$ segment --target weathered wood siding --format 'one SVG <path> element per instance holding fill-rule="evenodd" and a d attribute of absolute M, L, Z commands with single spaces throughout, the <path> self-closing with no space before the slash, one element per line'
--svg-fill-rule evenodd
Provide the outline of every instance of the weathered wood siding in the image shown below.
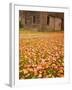
<path fill-rule="evenodd" d="M 48 18 L 50 18 L 49 22 L 50 20 L 49 24 L 49 28 L 50 30 L 54 30 L 55 26 L 55 18 L 51 16 Z"/>
<path fill-rule="evenodd" d="M 60 18 L 55 18 L 55 31 L 63 29 L 61 27 L 61 25 L 62 22 Z"/>

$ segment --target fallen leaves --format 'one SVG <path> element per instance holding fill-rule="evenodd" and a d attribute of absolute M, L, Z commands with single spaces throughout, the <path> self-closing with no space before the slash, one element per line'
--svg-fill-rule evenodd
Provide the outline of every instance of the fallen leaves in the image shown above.
<path fill-rule="evenodd" d="M 24 74 L 28 74 L 28 70 L 27 69 L 23 69 Z"/>
<path fill-rule="evenodd" d="M 60 32 L 56 33 L 49 33 L 45 35 L 42 33 L 41 35 L 37 34 L 39 35 L 36 34 L 34 38 L 34 35 L 31 36 L 30 34 L 30 37 L 24 37 L 24 35 L 21 39 L 20 37 L 19 44 L 19 79 L 23 79 L 38 78 L 49 78 L 64 77 L 64 38 L 63 33 L 59 33 Z"/>

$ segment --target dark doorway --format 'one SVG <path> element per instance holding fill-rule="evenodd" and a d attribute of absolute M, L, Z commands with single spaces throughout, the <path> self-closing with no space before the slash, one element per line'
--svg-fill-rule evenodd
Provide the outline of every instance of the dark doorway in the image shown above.
<path fill-rule="evenodd" d="M 47 17 L 47 25 L 49 25 L 49 24 L 50 19 L 48 15 Z"/>

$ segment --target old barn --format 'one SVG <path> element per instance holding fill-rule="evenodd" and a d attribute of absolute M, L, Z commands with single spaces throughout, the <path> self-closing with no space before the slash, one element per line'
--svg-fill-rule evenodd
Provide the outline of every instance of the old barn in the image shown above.
<path fill-rule="evenodd" d="M 19 16 L 20 24 L 22 25 L 19 25 L 26 29 L 40 30 L 38 31 L 42 30 L 40 31 L 46 31 L 44 30 L 49 31 L 59 31 L 64 30 L 64 13 L 59 13 L 51 12 L 47 12 L 33 11 L 24 11 L 20 10 L 19 12 Z"/>

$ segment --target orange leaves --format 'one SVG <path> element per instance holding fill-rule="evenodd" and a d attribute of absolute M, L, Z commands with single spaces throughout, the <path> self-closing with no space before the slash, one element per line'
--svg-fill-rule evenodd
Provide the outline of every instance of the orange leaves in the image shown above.
<path fill-rule="evenodd" d="M 37 65 L 37 68 L 35 69 L 39 70 L 37 71 L 42 70 L 42 66 L 41 65 Z"/>
<path fill-rule="evenodd" d="M 39 73 L 38 78 L 41 78 L 42 76 L 42 74 L 40 74 Z"/>
<path fill-rule="evenodd" d="M 26 69 L 30 72 L 33 72 L 33 68 L 28 68 Z"/>
<path fill-rule="evenodd" d="M 34 68 L 34 76 L 37 76 L 38 74 L 38 72 L 36 68 Z"/>
<path fill-rule="evenodd" d="M 64 48 L 63 33 L 59 33 L 59 32 L 55 34 L 53 33 L 46 33 L 46 36 L 43 32 L 41 35 L 37 34 L 31 35 L 31 32 L 30 34 L 30 38 L 28 37 L 24 37 L 23 34 L 21 39 L 20 37 L 19 46 L 19 60 L 20 58 L 19 63 L 19 78 L 22 79 L 38 78 L 47 78 L 62 77 L 64 76 Z"/>
<path fill-rule="evenodd" d="M 28 74 L 28 70 L 27 69 L 23 69 L 24 74 Z"/>

